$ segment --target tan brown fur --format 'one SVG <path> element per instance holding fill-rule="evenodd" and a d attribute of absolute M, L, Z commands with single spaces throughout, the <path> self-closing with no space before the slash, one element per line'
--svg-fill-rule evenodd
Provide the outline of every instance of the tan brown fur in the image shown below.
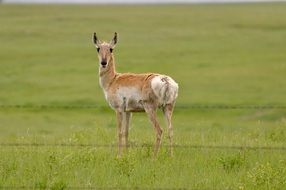
<path fill-rule="evenodd" d="M 154 73 L 139 74 L 127 73 L 116 73 L 115 66 L 114 56 L 112 52 L 117 42 L 117 33 L 115 33 L 113 40 L 109 43 L 99 41 L 95 33 L 94 32 L 93 39 L 94 43 L 98 51 L 99 63 L 100 61 L 99 72 L 100 84 L 103 89 L 106 99 L 112 108 L 115 110 L 117 118 L 118 138 L 118 155 L 122 155 L 122 147 L 124 146 L 128 149 L 128 134 L 131 112 L 145 111 L 147 114 L 156 132 L 156 139 L 154 151 L 155 156 L 158 152 L 161 141 L 162 131 L 156 117 L 156 112 L 157 108 L 161 107 L 166 118 L 168 128 L 170 143 L 170 153 L 173 154 L 172 145 L 172 141 L 173 131 L 171 121 L 172 114 L 178 90 L 178 86 L 173 79 L 168 76 Z"/>

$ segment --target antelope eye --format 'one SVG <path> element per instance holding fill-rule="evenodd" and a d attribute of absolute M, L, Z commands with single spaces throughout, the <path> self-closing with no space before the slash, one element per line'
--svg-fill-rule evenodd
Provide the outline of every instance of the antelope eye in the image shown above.
<path fill-rule="evenodd" d="M 110 50 L 111 54 L 113 51 L 113 49 L 111 47 Z"/>
<path fill-rule="evenodd" d="M 99 52 L 100 48 L 97 48 L 97 52 Z"/>

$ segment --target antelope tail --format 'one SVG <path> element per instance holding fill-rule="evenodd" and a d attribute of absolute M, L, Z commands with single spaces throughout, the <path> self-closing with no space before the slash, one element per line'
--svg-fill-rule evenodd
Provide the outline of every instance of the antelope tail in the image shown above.
<path fill-rule="evenodd" d="M 155 77 L 154 77 L 151 82 L 151 88 L 152 88 L 154 93 L 157 97 L 161 106 L 166 106 L 164 105 L 169 104 L 174 103 L 178 95 L 178 85 L 171 77 L 162 75 L 160 75 Z"/>

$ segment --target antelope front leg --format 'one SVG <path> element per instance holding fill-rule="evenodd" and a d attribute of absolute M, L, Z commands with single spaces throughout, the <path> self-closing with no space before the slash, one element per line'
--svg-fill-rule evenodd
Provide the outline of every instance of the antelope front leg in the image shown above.
<path fill-rule="evenodd" d="M 118 142 L 118 157 L 121 157 L 122 153 L 122 140 L 123 130 L 122 126 L 123 116 L 122 112 L 118 111 L 116 111 L 117 121 L 117 126 Z"/>
<path fill-rule="evenodd" d="M 124 131 L 124 145 L 126 148 L 127 151 L 128 149 L 128 145 L 129 147 L 128 141 L 129 129 L 131 114 L 131 112 L 124 112 L 124 128 L 125 126 Z"/>

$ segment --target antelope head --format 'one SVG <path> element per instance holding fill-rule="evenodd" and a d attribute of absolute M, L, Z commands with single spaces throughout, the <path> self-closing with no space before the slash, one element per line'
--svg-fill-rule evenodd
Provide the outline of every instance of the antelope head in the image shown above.
<path fill-rule="evenodd" d="M 113 38 L 109 43 L 105 42 L 101 42 L 97 37 L 96 33 L 94 31 L 93 40 L 94 44 L 97 50 L 98 54 L 99 61 L 101 68 L 106 68 L 112 59 L 113 57 L 113 49 L 114 49 L 117 42 L 117 35 L 116 31 Z"/>

